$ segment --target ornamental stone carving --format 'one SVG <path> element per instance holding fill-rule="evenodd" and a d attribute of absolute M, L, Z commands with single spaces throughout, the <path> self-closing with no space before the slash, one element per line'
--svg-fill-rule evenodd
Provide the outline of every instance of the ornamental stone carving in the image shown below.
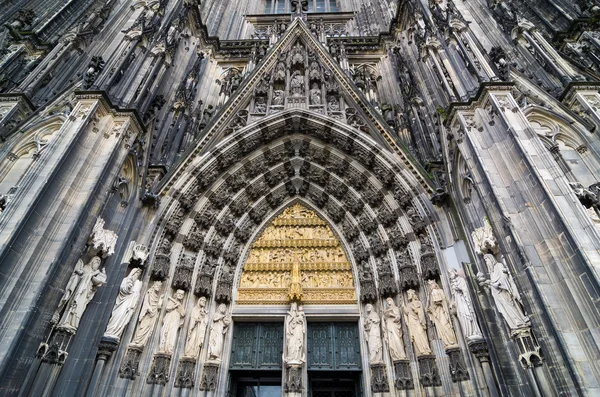
<path fill-rule="evenodd" d="M 466 339 L 468 341 L 478 340 L 483 338 L 483 336 L 476 319 L 474 308 L 469 293 L 467 283 L 464 277 L 460 275 L 457 269 L 450 269 L 449 272 L 450 284 L 453 296 L 453 301 L 450 307 L 455 313 L 459 321 L 463 335 Z"/>
<path fill-rule="evenodd" d="M 113 254 L 116 243 L 118 236 L 112 231 L 104 229 L 105 222 L 102 218 L 98 218 L 93 228 L 92 234 L 90 238 L 90 244 L 99 256 L 100 255 L 103 259 Z"/>
<path fill-rule="evenodd" d="M 85 266 L 81 258 L 77 263 L 68 283 L 64 293 L 54 314 L 52 320 L 59 327 L 73 333 L 78 329 L 81 318 L 87 307 L 93 298 L 98 288 L 106 284 L 107 277 L 105 271 L 102 267 L 101 258 L 95 255 Z"/>
<path fill-rule="evenodd" d="M 511 331 L 530 326 L 530 321 L 524 312 L 520 295 L 512 277 L 508 269 L 504 263 L 497 261 L 492 254 L 485 254 L 484 258 L 490 277 L 487 281 L 482 273 L 478 274 L 478 278 L 481 284 L 489 287 L 496 307 L 504 319 L 507 325 Z"/>
<path fill-rule="evenodd" d="M 202 296 L 198 299 L 196 304 L 192 310 L 190 317 L 190 322 L 184 352 L 184 357 L 187 357 L 197 359 L 199 355 L 201 348 L 204 343 L 207 325 L 207 314 L 206 310 L 207 298 Z"/>
<path fill-rule="evenodd" d="M 172 297 L 169 297 L 167 302 L 165 315 L 163 319 L 159 342 L 159 353 L 163 353 L 169 355 L 173 355 L 174 347 L 176 342 L 179 329 L 183 324 L 183 320 L 185 316 L 185 310 L 183 302 L 185 295 L 185 291 L 181 290 L 177 290 Z"/>
<path fill-rule="evenodd" d="M 146 344 L 153 330 L 157 320 L 160 307 L 162 306 L 163 297 L 160 293 L 162 286 L 162 281 L 155 281 L 145 295 L 134 336 L 130 345 L 141 347 L 143 348 Z"/>
<path fill-rule="evenodd" d="M 379 364 L 383 363 L 383 347 L 381 335 L 381 321 L 378 314 L 374 310 L 373 306 L 370 304 L 366 304 L 366 317 L 363 325 L 369 353 L 369 364 Z"/>
<path fill-rule="evenodd" d="M 423 307 L 414 290 L 408 290 L 407 293 L 408 304 L 404 308 L 404 316 L 410 334 L 410 338 L 413 344 L 417 356 L 431 355 L 432 353 L 427 336 L 426 329 L 426 321 Z"/>
<path fill-rule="evenodd" d="M 457 340 L 452 325 L 450 314 L 446 297 L 444 292 L 434 280 L 429 280 L 428 282 L 430 289 L 429 303 L 428 312 L 431 320 L 435 325 L 438 335 L 443 342 L 445 347 L 448 348 L 457 346 Z"/>
<path fill-rule="evenodd" d="M 495 255 L 498 254 L 499 250 L 498 243 L 493 233 L 489 220 L 486 217 L 484 220 L 484 226 L 473 231 L 472 237 L 476 252 L 481 255 L 488 253 L 491 253 Z"/>
<path fill-rule="evenodd" d="M 227 306 L 224 304 L 220 304 L 216 313 L 213 315 L 208 348 L 208 360 L 215 363 L 220 363 L 222 359 L 225 334 L 226 334 L 231 323 L 231 318 L 227 311 Z"/>
<path fill-rule="evenodd" d="M 298 307 L 296 302 L 292 302 L 291 307 L 286 317 L 285 324 L 286 346 L 284 358 L 285 363 L 291 365 L 299 365 L 305 362 L 305 351 L 304 344 L 306 332 L 306 319 L 302 307 Z"/>
<path fill-rule="evenodd" d="M 393 298 L 389 297 L 386 300 L 386 307 L 383 312 L 384 324 L 384 330 L 387 344 L 391 359 L 394 362 L 401 360 L 406 360 L 407 356 L 406 355 L 403 338 L 402 323 L 402 315 L 399 308 L 396 305 Z"/>
<path fill-rule="evenodd" d="M 123 279 L 120 286 L 119 293 L 117 297 L 105 332 L 103 337 L 119 340 L 125 328 L 129 322 L 133 314 L 140 295 L 142 284 L 140 279 L 142 270 L 138 268 L 133 268 L 128 276 Z"/>
<path fill-rule="evenodd" d="M 149 250 L 145 245 L 139 244 L 135 244 L 133 248 L 132 256 L 130 260 L 130 265 L 137 267 L 145 267 L 147 259 L 149 255 Z"/>
<path fill-rule="evenodd" d="M 164 280 L 166 279 L 169 273 L 171 260 L 170 258 L 171 254 L 171 244 L 168 239 L 164 238 L 161 242 L 157 250 L 152 268 L 152 275 L 155 279 Z"/>

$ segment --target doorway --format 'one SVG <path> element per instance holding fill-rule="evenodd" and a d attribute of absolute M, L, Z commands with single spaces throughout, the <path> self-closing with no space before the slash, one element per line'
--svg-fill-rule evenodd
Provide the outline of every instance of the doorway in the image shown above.
<path fill-rule="evenodd" d="M 360 373 L 355 372 L 325 371 L 309 371 L 309 397 L 357 397 L 362 396 L 362 386 L 360 380 Z"/>

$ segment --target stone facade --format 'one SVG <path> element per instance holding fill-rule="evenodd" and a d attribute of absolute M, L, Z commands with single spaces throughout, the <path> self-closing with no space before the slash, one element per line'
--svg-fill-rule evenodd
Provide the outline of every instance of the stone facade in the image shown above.
<path fill-rule="evenodd" d="M 8 396 L 227 395 L 240 377 L 233 362 L 237 326 L 249 322 L 286 324 L 281 347 L 286 363 L 268 362 L 285 396 L 307 396 L 324 382 L 317 373 L 310 326 L 328 321 L 355 325 L 359 361 L 349 370 L 363 395 L 445 394 L 449 396 L 598 395 L 600 376 L 597 302 L 600 298 L 600 61 L 600 4 L 593 1 L 494 1 L 342 0 L 274 1 L 168 0 L 139 2 L 15 0 L 0 8 L 0 346 L 0 394 Z M 291 209 L 308 212 L 296 219 L 280 217 Z"/>

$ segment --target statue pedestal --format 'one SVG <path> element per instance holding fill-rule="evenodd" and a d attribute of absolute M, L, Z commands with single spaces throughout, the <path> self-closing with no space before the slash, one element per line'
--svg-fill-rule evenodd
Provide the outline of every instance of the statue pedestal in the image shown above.
<path fill-rule="evenodd" d="M 468 380 L 470 379 L 468 371 L 462 355 L 460 347 L 447 347 L 445 350 L 450 362 L 449 367 L 452 380 L 454 383 Z"/>
<path fill-rule="evenodd" d="M 286 376 L 285 389 L 284 387 L 286 393 L 302 393 L 302 363 L 286 363 Z"/>
<path fill-rule="evenodd" d="M 370 365 L 371 371 L 371 389 L 373 393 L 386 393 L 390 391 L 387 376 L 386 368 L 385 364 L 380 363 Z"/>
<path fill-rule="evenodd" d="M 127 379 L 134 380 L 138 373 L 139 364 L 141 355 L 143 351 L 143 346 L 133 345 L 132 343 L 128 348 L 119 370 L 119 377 Z"/>
<path fill-rule="evenodd" d="M 412 373 L 411 369 L 410 360 L 399 360 L 394 362 L 395 376 L 395 388 L 401 390 L 407 390 L 414 389 L 414 382 L 412 377 Z"/>
<path fill-rule="evenodd" d="M 194 380 L 196 365 L 196 358 L 184 357 L 180 359 L 176 377 L 174 387 L 178 388 L 182 388 L 191 389 L 194 387 Z"/>
<path fill-rule="evenodd" d="M 150 384 L 166 385 L 169 380 L 169 376 L 171 360 L 171 355 L 163 353 L 157 353 L 154 357 L 147 379 L 147 383 Z"/>
<path fill-rule="evenodd" d="M 216 390 L 218 380 L 219 364 L 215 363 L 206 363 L 203 368 L 200 385 L 199 386 L 199 390 L 206 391 L 212 391 Z"/>
<path fill-rule="evenodd" d="M 441 386 L 442 384 L 438 369 L 436 363 L 436 359 L 435 355 L 424 355 L 418 357 L 419 369 L 420 377 L 420 381 L 423 387 L 430 387 Z"/>

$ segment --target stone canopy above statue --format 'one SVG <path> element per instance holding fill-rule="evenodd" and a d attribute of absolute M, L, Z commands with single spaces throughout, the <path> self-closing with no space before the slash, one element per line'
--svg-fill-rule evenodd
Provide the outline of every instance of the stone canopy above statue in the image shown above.
<path fill-rule="evenodd" d="M 286 304 L 290 301 L 299 301 L 305 304 L 349 304 L 356 303 L 356 296 L 351 266 L 339 242 L 325 221 L 312 211 L 298 204 L 289 207 L 268 226 L 252 246 L 244 267 L 239 286 L 237 300 L 237 304 Z"/>

